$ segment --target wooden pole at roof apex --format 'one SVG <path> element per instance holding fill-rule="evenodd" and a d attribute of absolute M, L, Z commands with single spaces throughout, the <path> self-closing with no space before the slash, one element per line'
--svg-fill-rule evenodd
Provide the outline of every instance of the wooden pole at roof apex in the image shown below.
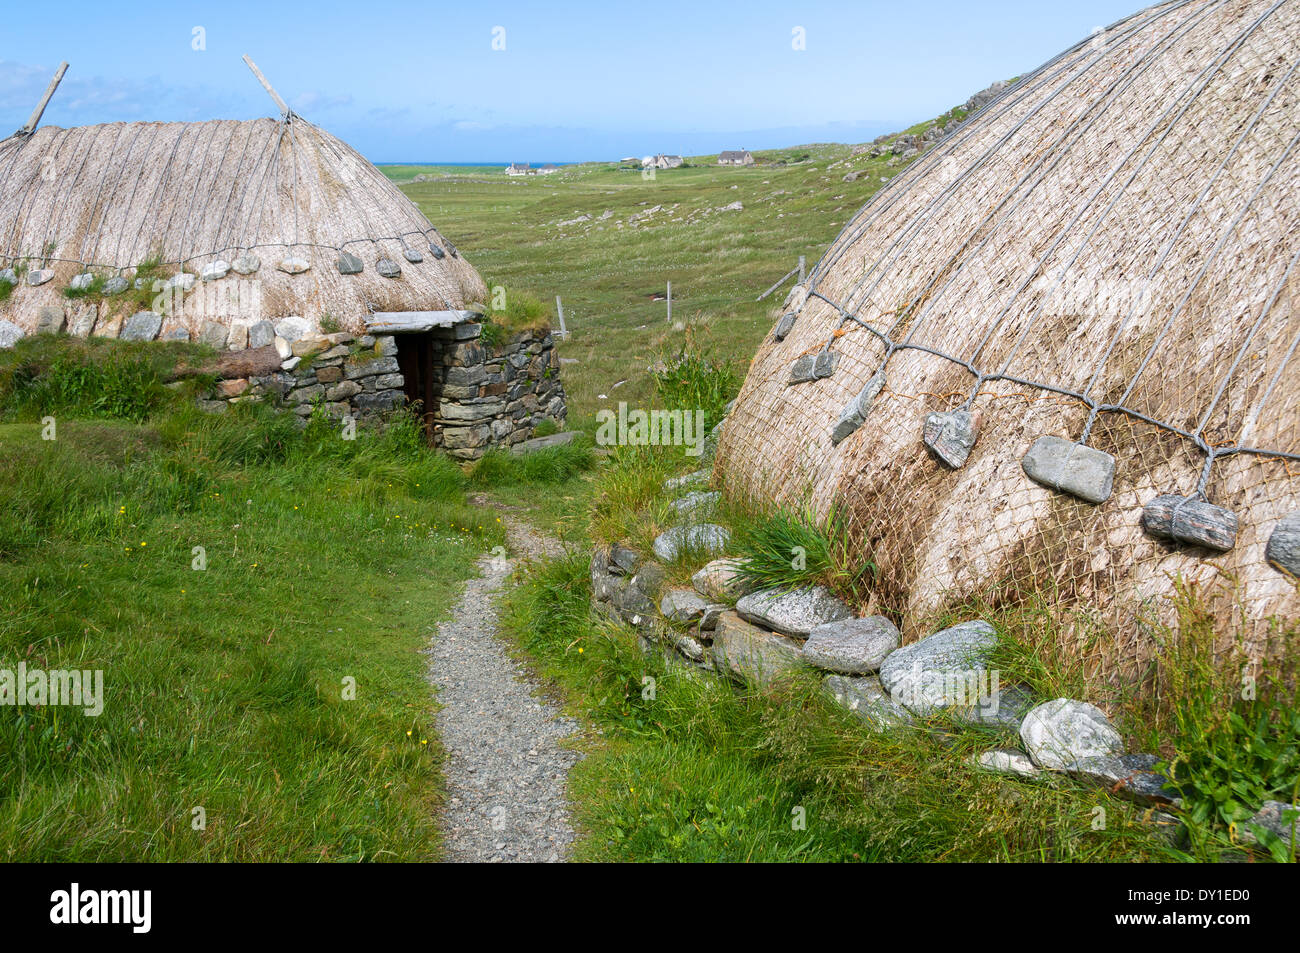
<path fill-rule="evenodd" d="M 48 104 L 69 66 L 68 62 L 62 61 L 54 76 L 50 82 L 44 95 L 29 118 L 26 124 L 17 131 L 16 135 L 29 135 L 34 132 Z"/>
<path fill-rule="evenodd" d="M 272 86 L 249 56 L 245 54 L 242 59 L 281 110 L 282 118 L 287 119 L 291 116 L 292 112 L 285 102 Z"/>

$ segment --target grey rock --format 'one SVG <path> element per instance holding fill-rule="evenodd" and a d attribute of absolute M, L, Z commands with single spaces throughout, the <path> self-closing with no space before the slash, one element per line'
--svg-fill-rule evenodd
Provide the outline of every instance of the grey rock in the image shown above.
<path fill-rule="evenodd" d="M 966 462 L 978 436 L 979 415 L 963 410 L 947 412 L 938 412 L 927 415 L 923 428 L 923 442 L 934 456 L 949 467 L 960 468 Z"/>
<path fill-rule="evenodd" d="M 692 583 L 696 590 L 707 598 L 716 601 L 722 601 L 739 598 L 744 592 L 745 584 L 740 572 L 744 560 L 737 558 L 724 558 L 710 561 L 692 576 Z"/>
<path fill-rule="evenodd" d="M 1250 818 L 1238 827 L 1238 837 L 1246 843 L 1257 843 L 1260 839 L 1252 828 L 1253 825 L 1280 839 L 1282 843 L 1294 850 L 1300 850 L 1300 807 L 1275 800 L 1269 800 Z"/>
<path fill-rule="evenodd" d="M 1037 439 L 1022 460 L 1023 471 L 1034 481 L 1050 488 L 1066 492 L 1094 504 L 1103 503 L 1111 494 L 1115 470 L 1115 458 L 1110 454 L 1055 436 L 1044 436 Z"/>
<path fill-rule="evenodd" d="M 287 398 L 289 402 L 299 404 L 308 403 L 325 395 L 325 389 L 323 385 L 319 384 L 313 384 L 297 388 L 290 392 Z"/>
<path fill-rule="evenodd" d="M 405 400 L 404 394 L 400 391 L 382 391 L 375 393 L 364 393 L 355 397 L 355 403 L 359 411 L 370 412 L 379 412 L 391 410 L 401 406 Z"/>
<path fill-rule="evenodd" d="M 24 331 L 18 326 L 11 321 L 0 319 L 0 348 L 11 348 L 21 339 L 26 336 Z"/>
<path fill-rule="evenodd" d="M 1118 754 L 1122 749 L 1122 739 L 1102 711 L 1089 703 L 1063 698 L 1041 704 L 1028 712 L 1021 723 L 1020 736 L 1026 750 L 1038 766 L 1051 770 L 1066 770 L 1086 758 Z"/>
<path fill-rule="evenodd" d="M 476 339 L 480 337 L 482 333 L 482 323 L 475 321 L 467 321 L 452 326 L 452 334 L 455 341 L 466 341 Z"/>
<path fill-rule="evenodd" d="M 1238 518 L 1233 512 L 1200 499 L 1173 494 L 1156 496 L 1144 506 L 1141 518 L 1141 525 L 1144 531 L 1157 538 L 1169 539 L 1182 544 L 1203 546 L 1219 552 L 1226 552 L 1234 547 L 1238 528 Z"/>
<path fill-rule="evenodd" d="M 232 265 L 232 269 L 237 273 L 241 275 L 249 275 L 259 271 L 261 262 L 259 257 L 250 253 L 246 253 L 236 258 Z"/>
<path fill-rule="evenodd" d="M 711 603 L 706 606 L 704 613 L 700 616 L 699 627 L 702 632 L 712 632 L 716 627 L 718 621 L 722 613 L 728 611 L 728 607 L 724 604 Z"/>
<path fill-rule="evenodd" d="M 46 305 L 38 309 L 35 327 L 36 334 L 56 334 L 62 332 L 65 327 L 65 313 L 63 307 Z"/>
<path fill-rule="evenodd" d="M 375 339 L 374 349 L 377 354 L 382 357 L 395 356 L 398 352 L 398 346 L 396 340 L 393 335 L 378 335 Z"/>
<path fill-rule="evenodd" d="M 199 278 L 206 282 L 219 280 L 225 277 L 229 272 L 231 267 L 230 263 L 222 259 L 218 259 L 208 264 L 201 269 Z"/>
<path fill-rule="evenodd" d="M 981 620 L 971 620 L 940 631 L 901 648 L 890 654 L 881 665 L 880 676 L 882 683 L 895 700 L 917 714 L 924 716 L 946 708 L 976 704 L 987 691 L 986 659 L 998 639 L 992 626 Z"/>
<path fill-rule="evenodd" d="M 580 431 L 562 432 L 525 440 L 511 447 L 511 452 L 515 454 L 523 454 L 571 443 L 578 435 Z"/>
<path fill-rule="evenodd" d="M 639 554 L 633 550 L 620 544 L 614 544 L 609 551 L 609 571 L 614 574 L 625 574 L 630 575 L 635 572 L 641 560 Z"/>
<path fill-rule="evenodd" d="M 291 275 L 301 274 L 309 270 L 311 266 L 310 262 L 305 258 L 298 256 L 289 256 L 280 261 L 276 267 L 281 271 Z"/>
<path fill-rule="evenodd" d="M 683 476 L 666 479 L 663 485 L 665 489 L 674 490 L 696 485 L 703 485 L 708 483 L 711 474 L 706 470 L 698 470 Z"/>
<path fill-rule="evenodd" d="M 199 338 L 201 342 L 219 350 L 226 347 L 228 336 L 228 332 L 226 326 L 217 321 L 207 320 L 203 325 Z"/>
<path fill-rule="evenodd" d="M 718 671 L 740 680 L 766 685 L 776 678 L 801 666 L 801 653 L 796 642 L 779 635 L 759 628 L 743 620 L 735 612 L 725 612 L 720 615 L 714 631 L 712 646 L 713 661 Z"/>
<path fill-rule="evenodd" d="M 690 622 L 702 617 L 708 605 L 693 589 L 678 588 L 670 588 L 662 595 L 659 606 L 660 612 L 668 621 L 681 623 Z"/>
<path fill-rule="evenodd" d="M 361 393 L 363 389 L 361 385 L 355 381 L 346 380 L 338 383 L 328 389 L 325 395 L 327 400 L 331 402 L 346 400 Z"/>
<path fill-rule="evenodd" d="M 189 341 L 191 336 L 188 328 L 182 326 L 178 326 L 171 329 L 161 336 L 160 340 L 167 341 Z"/>
<path fill-rule="evenodd" d="M 55 273 L 53 269 L 46 268 L 42 269 L 35 269 L 27 271 L 27 281 L 29 286 L 39 286 L 48 282 L 53 279 Z"/>
<path fill-rule="evenodd" d="M 87 272 L 76 275 L 69 281 L 69 288 L 72 290 L 85 290 L 91 287 L 95 279 L 95 275 Z"/>
<path fill-rule="evenodd" d="M 18 276 L 13 268 L 0 269 L 0 281 L 12 285 L 18 285 Z"/>
<path fill-rule="evenodd" d="M 1300 509 L 1290 513 L 1279 521 L 1270 534 L 1265 552 L 1266 561 L 1294 577 L 1300 577 Z"/>
<path fill-rule="evenodd" d="M 716 491 L 707 492 L 703 491 L 695 491 L 670 502 L 670 506 L 678 515 L 703 515 L 713 510 L 720 498 L 720 493 Z"/>
<path fill-rule="evenodd" d="M 673 527 L 655 539 L 653 543 L 653 549 L 657 557 L 666 562 L 675 561 L 679 556 L 691 553 L 698 553 L 704 555 L 715 555 L 724 549 L 730 540 L 730 532 L 722 526 L 706 523 L 695 525 Z"/>
<path fill-rule="evenodd" d="M 994 749 L 975 756 L 973 760 L 977 767 L 993 772 L 1031 777 L 1040 774 L 1040 770 L 1024 752 L 1017 749 Z"/>
<path fill-rule="evenodd" d="M 248 347 L 254 349 L 272 345 L 276 337 L 274 325 L 268 320 L 260 320 L 248 326 Z"/>
<path fill-rule="evenodd" d="M 349 379 L 355 379 L 386 374 L 400 373 L 400 369 L 396 358 L 390 357 L 384 357 L 345 366 L 345 377 Z"/>
<path fill-rule="evenodd" d="M 178 289 L 184 292 L 190 291 L 194 286 L 197 280 L 195 275 L 185 272 L 179 272 L 171 277 L 167 283 L 168 287 Z"/>
<path fill-rule="evenodd" d="M 68 333 L 78 337 L 85 338 L 91 334 L 98 318 L 98 306 L 91 304 L 83 304 L 75 307 L 68 321 Z"/>
<path fill-rule="evenodd" d="M 154 312 L 143 311 L 132 315 L 124 320 L 119 336 L 121 340 L 152 341 L 157 337 L 162 327 L 162 317 Z"/>
<path fill-rule="evenodd" d="M 1034 707 L 1037 701 L 1025 688 L 1017 685 L 1001 687 L 999 673 L 992 672 L 988 674 L 984 692 L 964 705 L 954 705 L 949 709 L 955 720 L 963 724 L 1018 729 L 1028 711 Z"/>
<path fill-rule="evenodd" d="M 376 264 L 376 270 L 379 275 L 388 278 L 398 278 L 401 274 L 401 269 L 397 262 L 387 258 L 381 258 Z"/>
<path fill-rule="evenodd" d="M 746 595 L 737 600 L 736 611 L 746 620 L 785 634 L 802 638 L 807 638 L 813 629 L 823 624 L 852 618 L 852 611 L 828 589 L 821 585 L 790 590 L 768 589 Z"/>
<path fill-rule="evenodd" d="M 1154 770 L 1159 758 L 1150 754 L 1132 754 L 1128 755 L 1093 755 L 1081 758 L 1066 769 L 1070 774 L 1103 786 L 1118 795 L 1145 805 L 1181 804 L 1181 798 L 1171 786 L 1168 778 Z"/>
<path fill-rule="evenodd" d="M 878 731 L 910 725 L 913 719 L 908 711 L 892 699 L 883 687 L 878 676 L 861 676 L 827 675 L 823 680 L 823 687 L 837 703 L 861 718 Z"/>
<path fill-rule="evenodd" d="M 103 287 L 103 293 L 108 296 L 115 296 L 127 290 L 130 284 L 126 279 L 120 276 L 114 276 L 107 279 Z"/>
<path fill-rule="evenodd" d="M 823 351 L 817 355 L 814 361 L 813 373 L 814 379 L 823 379 L 832 376 L 838 364 L 840 356 L 838 352 L 830 351 Z"/>
<path fill-rule="evenodd" d="M 813 667 L 836 673 L 858 675 L 877 672 L 887 656 L 898 648 L 901 642 L 900 630 L 889 620 L 881 615 L 828 622 L 813 628 L 803 648 L 804 660 Z"/>
<path fill-rule="evenodd" d="M 337 261 L 337 267 L 339 272 L 344 275 L 351 275 L 363 273 L 364 268 L 363 261 L 358 257 L 347 252 L 341 252 Z"/>
<path fill-rule="evenodd" d="M 404 249 L 404 256 L 408 262 L 415 264 L 421 263 L 424 259 L 422 254 L 415 248 L 408 247 Z"/>
<path fill-rule="evenodd" d="M 310 321 L 298 316 L 288 316 L 277 321 L 273 324 L 275 335 L 290 343 L 297 341 L 312 333 L 312 325 Z"/>
<path fill-rule="evenodd" d="M 865 421 L 876 398 L 884 387 L 885 381 L 883 373 L 877 373 L 870 378 L 861 391 L 842 409 L 840 417 L 832 431 L 831 439 L 832 445 L 837 445 L 858 429 Z"/>
<path fill-rule="evenodd" d="M 786 312 L 779 320 L 774 330 L 773 335 L 776 341 L 783 341 L 793 328 L 795 324 L 797 316 L 794 312 Z"/>
<path fill-rule="evenodd" d="M 684 656 L 691 661 L 699 663 L 705 660 L 706 652 L 700 641 L 685 633 L 673 633 L 672 640 L 675 648 Z"/>
<path fill-rule="evenodd" d="M 808 382 L 814 380 L 815 356 L 806 354 L 799 357 L 791 364 L 789 373 L 788 384 L 794 384 Z"/>

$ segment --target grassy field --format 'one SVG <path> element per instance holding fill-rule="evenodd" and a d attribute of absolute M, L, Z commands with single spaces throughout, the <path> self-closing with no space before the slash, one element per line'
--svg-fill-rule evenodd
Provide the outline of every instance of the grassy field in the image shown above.
<path fill-rule="evenodd" d="M 400 184 L 422 173 L 438 179 L 401 187 L 493 286 L 530 290 L 552 306 L 560 294 L 571 336 L 561 347 L 572 424 L 590 428 L 596 410 L 623 400 L 636 404 L 650 396 L 648 370 L 661 356 L 680 350 L 687 325 L 708 348 L 743 369 L 770 325 L 769 312 L 783 301 L 789 282 L 761 304 L 754 299 L 795 266 L 798 255 L 805 255 L 809 269 L 856 210 L 903 166 L 896 158 L 853 156 L 849 145 L 820 144 L 756 154 L 753 167 L 718 167 L 711 156 L 689 158 L 683 168 L 657 171 L 651 180 L 638 171 L 603 162 L 571 166 L 549 176 L 506 177 L 502 169 L 385 166 L 384 171 Z M 662 295 L 672 282 L 673 324 L 669 324 Z M 849 172 L 858 172 L 855 182 L 842 181 Z"/>
<path fill-rule="evenodd" d="M 501 525 L 465 502 L 466 476 L 447 459 L 427 452 L 412 425 L 347 441 L 324 419 L 299 432 L 288 416 L 246 411 L 215 417 L 198 413 L 159 382 L 157 370 L 178 358 L 178 349 L 45 337 L 0 354 L 0 592 L 0 668 L 101 670 L 104 690 L 102 715 L 54 705 L 7 707 L 0 718 L 0 860 L 420 860 L 438 856 L 439 752 L 422 649 L 485 549 L 504 540 Z"/>

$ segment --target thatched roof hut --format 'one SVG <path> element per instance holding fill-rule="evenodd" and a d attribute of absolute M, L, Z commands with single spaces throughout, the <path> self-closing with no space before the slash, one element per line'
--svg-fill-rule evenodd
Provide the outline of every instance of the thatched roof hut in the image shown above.
<path fill-rule="evenodd" d="M 1239 607 L 1258 651 L 1270 616 L 1300 616 L 1296 581 L 1300 511 L 1300 178 L 1300 2 L 1285 0 L 1177 0 L 1152 7 L 1095 34 L 1011 86 L 882 189 L 844 229 L 803 287 L 796 288 L 756 357 L 721 440 L 718 466 L 730 486 L 756 498 L 845 504 L 859 555 L 878 565 L 874 600 L 916 636 L 925 616 L 979 593 L 1009 602 L 1041 589 L 1061 604 L 1098 609 L 1119 641 L 1100 641 L 1090 655 L 1124 667 L 1154 650 L 1140 615 L 1167 604 L 1177 580 L 1232 583 L 1218 588 L 1222 620 Z"/>
<path fill-rule="evenodd" d="M 0 271 L 21 279 L 0 310 L 30 332 L 41 307 L 66 303 L 62 291 L 84 275 L 132 280 L 142 263 L 157 262 L 150 276 L 191 274 L 201 299 L 169 316 L 167 326 L 183 325 L 196 335 L 205 320 L 238 323 L 296 315 L 316 326 L 327 315 L 342 328 L 360 332 L 369 312 L 453 311 L 486 297 L 481 277 L 399 189 L 351 147 L 285 108 L 280 119 L 183 123 L 114 123 L 73 128 L 42 127 L 0 140 Z M 221 294 L 226 286 L 244 285 L 243 291 Z"/>

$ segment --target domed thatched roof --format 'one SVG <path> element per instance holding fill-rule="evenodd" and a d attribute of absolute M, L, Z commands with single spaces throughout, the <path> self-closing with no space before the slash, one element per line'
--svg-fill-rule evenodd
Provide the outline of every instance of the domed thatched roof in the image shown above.
<path fill-rule="evenodd" d="M 810 494 L 823 511 L 842 500 L 860 556 L 879 565 L 874 598 L 916 632 L 924 615 L 983 591 L 1010 601 L 1038 588 L 1070 604 L 1098 607 L 1121 641 L 1100 650 L 1106 662 L 1125 665 L 1152 649 L 1137 613 L 1172 592 L 1176 575 L 1199 583 L 1230 579 L 1258 638 L 1267 615 L 1300 615 L 1295 579 L 1265 558 L 1268 541 L 1284 517 L 1300 508 L 1300 276 L 1300 75 L 1300 0 L 1181 0 L 1152 7 L 1099 33 L 1020 80 L 883 188 L 843 230 L 758 352 L 721 441 L 718 464 L 730 485 L 756 498 L 790 500 Z M 1225 553 L 1143 532 L 1143 507 L 1162 494 L 1228 509 L 1239 521 L 1234 546 Z M 940 462 L 922 439 L 927 414 L 959 444 L 964 418 L 956 410 L 983 421 L 969 458 Z M 1057 436 L 1072 468 L 1097 465 L 1092 486 L 1070 496 L 1064 470 L 1030 449 L 1043 436 Z M 847 405 L 865 391 L 861 414 L 836 428 Z M 1105 480 L 1106 454 L 1114 458 L 1113 487 Z"/>
<path fill-rule="evenodd" d="M 326 313 L 351 330 L 360 330 L 368 311 L 457 310 L 486 296 L 482 279 L 402 192 L 350 146 L 289 112 L 284 119 L 184 123 L 118 123 L 72 128 L 44 127 L 0 141 L 0 268 L 53 269 L 54 276 L 36 288 L 23 280 L 4 307 L 29 331 L 39 306 L 64 303 L 61 292 L 78 273 L 132 277 L 140 263 L 159 258 L 167 276 L 183 269 L 197 276 L 215 262 L 241 266 L 211 283 L 217 291 L 222 282 L 255 281 L 259 284 L 261 319 L 297 315 L 317 323 Z M 201 318 L 234 321 L 251 317 L 234 304 L 223 314 L 205 308 Z M 341 274 L 340 254 L 356 256 L 343 270 L 362 266 L 359 273 Z M 379 274 L 381 260 L 388 271 L 401 270 L 394 278 Z"/>

